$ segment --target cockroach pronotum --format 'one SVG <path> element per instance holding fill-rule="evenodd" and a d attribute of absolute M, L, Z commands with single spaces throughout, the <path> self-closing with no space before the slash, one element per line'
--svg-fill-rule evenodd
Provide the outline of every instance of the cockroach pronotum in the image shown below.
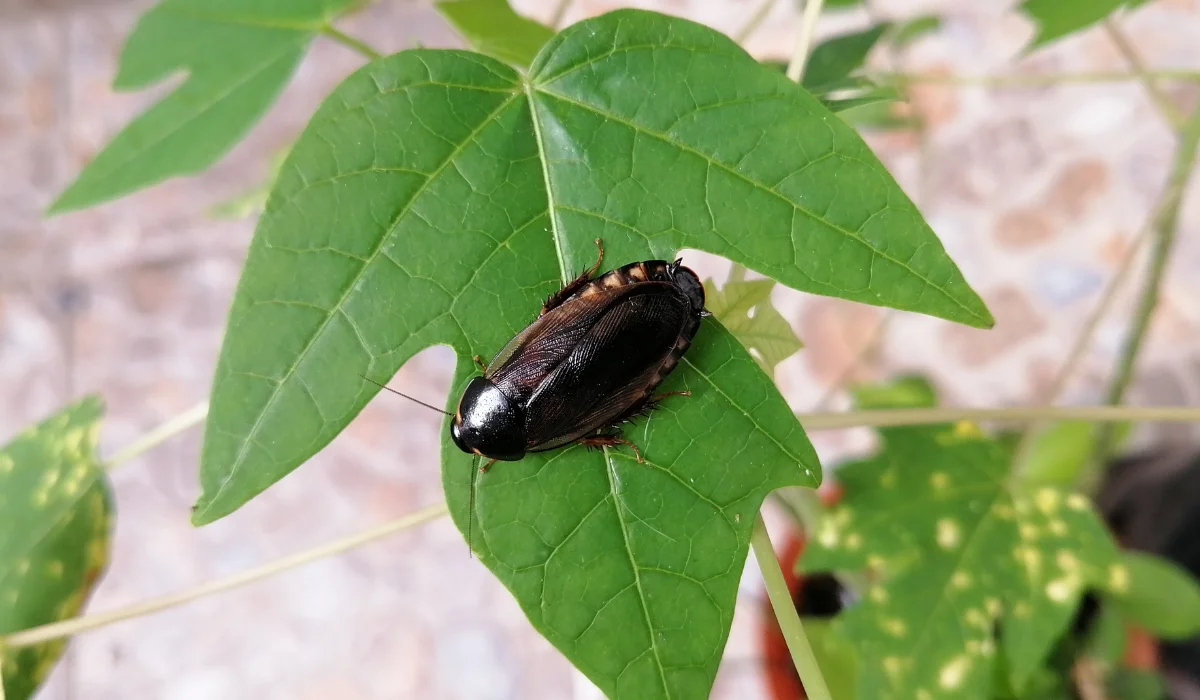
<path fill-rule="evenodd" d="M 654 395 L 654 391 L 676 366 L 698 330 L 701 318 L 710 314 L 704 310 L 704 289 L 697 275 L 680 261 L 652 260 L 632 263 L 595 277 L 605 255 L 600 240 L 596 241 L 600 253 L 595 264 L 546 300 L 537 319 L 507 343 L 487 365 L 476 355 L 475 359 L 484 373 L 468 382 L 453 415 L 417 400 L 423 405 L 451 416 L 450 433 L 453 441 L 462 451 L 491 460 L 479 469 L 482 473 L 497 461 L 517 461 L 528 453 L 547 451 L 575 442 L 592 447 L 627 445 L 639 461 L 643 459 L 636 445 L 620 437 L 619 424 L 650 411 L 665 395 Z"/>

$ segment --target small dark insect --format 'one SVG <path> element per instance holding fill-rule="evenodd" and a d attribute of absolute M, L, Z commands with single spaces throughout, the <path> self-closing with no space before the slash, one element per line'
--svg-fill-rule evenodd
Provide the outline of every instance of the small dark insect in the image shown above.
<path fill-rule="evenodd" d="M 497 461 L 518 461 L 528 453 L 547 451 L 576 442 L 591 447 L 625 445 L 632 449 L 639 462 L 643 461 L 637 446 L 620 436 L 619 424 L 649 412 L 665 395 L 654 395 L 654 391 L 676 366 L 698 330 L 701 318 L 710 314 L 704 310 L 704 289 L 696 274 L 676 261 L 652 260 L 632 263 L 593 278 L 604 257 L 600 239 L 596 241 L 600 253 L 595 265 L 547 299 L 537 319 L 506 344 L 486 366 L 478 356 L 474 359 L 484 372 L 468 383 L 451 418 L 451 440 L 464 452 L 490 459 L 479 471 L 485 471 Z"/>
<path fill-rule="evenodd" d="M 538 318 L 510 341 L 487 366 L 475 358 L 485 372 L 467 385 L 450 426 L 451 436 L 458 448 L 493 460 L 514 461 L 531 452 L 546 451 L 575 442 L 594 447 L 622 444 L 630 447 L 641 462 L 638 448 L 619 436 L 618 424 L 649 411 L 661 397 L 652 392 L 675 367 L 697 331 L 704 312 L 704 290 L 696 274 L 679 263 L 656 260 L 632 263 L 592 279 L 603 258 L 602 247 L 596 264 L 547 300 Z"/>

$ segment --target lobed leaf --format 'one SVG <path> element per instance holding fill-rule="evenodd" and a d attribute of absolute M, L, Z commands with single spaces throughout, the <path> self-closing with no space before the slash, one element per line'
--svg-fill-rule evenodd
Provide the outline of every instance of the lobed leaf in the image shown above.
<path fill-rule="evenodd" d="M 177 89 L 126 126 L 86 167 L 50 207 L 51 213 L 87 208 L 175 176 L 199 173 L 214 163 L 247 133 L 278 95 L 294 71 L 313 37 L 356 0 L 163 0 L 141 18 L 123 49 L 114 88 L 118 90 L 145 89 L 183 71 L 188 76 Z"/>
<path fill-rule="evenodd" d="M 970 424 L 952 425 L 889 428 L 881 431 L 885 444 L 877 456 L 838 468 L 845 489 L 842 503 L 823 519 L 801 562 L 806 570 L 868 569 L 885 579 L 868 590 L 863 600 L 843 615 L 843 626 L 865 660 L 859 698 L 987 698 L 1000 689 L 995 674 L 1003 667 L 1009 683 L 1020 693 L 1039 668 L 1072 619 L 1084 589 L 1105 586 L 1121 571 L 1115 564 L 1115 547 L 1087 498 L 1055 489 L 1014 486 L 1009 479 L 1009 451 Z M 913 405 L 925 400 L 920 381 L 910 380 L 869 393 L 868 406 Z M 1004 655 L 1004 666 L 997 665 L 998 651 Z"/>
<path fill-rule="evenodd" d="M 646 12 L 621 10 L 571 27 L 545 45 L 526 77 L 492 58 L 461 51 L 411 50 L 374 62 L 344 81 L 320 108 L 286 160 L 256 232 L 233 305 L 213 388 L 194 523 L 208 523 L 236 509 L 327 445 L 378 391 L 356 375 L 384 380 L 425 346 L 448 343 L 461 358 L 492 354 L 534 318 L 544 298 L 593 261 L 597 237 L 605 242 L 607 268 L 642 259 L 671 259 L 683 247 L 723 255 L 796 288 L 988 325 L 992 319 L 908 199 L 855 133 L 804 91 L 754 60 L 727 38 L 699 25 Z M 702 697 L 711 685 L 728 631 L 754 514 L 768 491 L 786 485 L 816 486 L 820 477 L 815 453 L 777 389 L 730 333 L 709 318 L 663 391 L 690 389 L 626 431 L 648 460 L 638 465 L 626 450 L 564 449 L 497 466 L 478 481 L 475 518 L 479 557 L 512 591 L 534 625 L 611 697 Z M 443 435 L 443 481 L 452 515 L 461 530 L 466 526 L 473 463 Z M 459 364 L 449 407 L 475 370 L 469 360 Z"/>
<path fill-rule="evenodd" d="M 506 0 L 449 0 L 436 3 L 435 7 L 464 37 L 474 49 L 518 68 L 528 68 L 541 48 L 555 35 L 552 29 L 516 13 Z"/>
<path fill-rule="evenodd" d="M 95 454 L 102 408 L 99 399 L 89 398 L 67 408 L 25 432 L 0 449 L 0 636 L 77 615 L 107 563 L 112 507 L 108 482 Z M 0 649 L 0 679 L 6 700 L 25 700 L 32 697 L 63 652 L 66 641 L 60 640 L 24 648 Z"/>
<path fill-rule="evenodd" d="M 800 350 L 803 345 L 788 322 L 770 302 L 770 294 L 776 283 L 770 279 L 729 281 L 722 289 L 717 289 L 711 279 L 705 282 L 705 306 L 738 340 L 752 355 L 766 373 L 773 376 L 777 364 Z"/>

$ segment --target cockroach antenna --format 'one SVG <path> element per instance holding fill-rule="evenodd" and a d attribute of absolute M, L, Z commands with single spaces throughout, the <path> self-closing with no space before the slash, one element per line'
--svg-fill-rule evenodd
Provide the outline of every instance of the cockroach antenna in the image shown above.
<path fill-rule="evenodd" d="M 478 460 L 472 459 L 472 465 L 471 476 L 469 484 L 469 510 L 468 517 L 467 538 L 470 556 L 473 557 L 473 521 L 475 513 L 476 489 L 476 475 L 486 473 L 491 466 L 498 460 L 492 459 L 478 469 L 474 468 Z"/>
<path fill-rule="evenodd" d="M 385 385 L 370 379 L 360 374 L 359 376 L 364 380 L 375 385 L 380 388 L 410 400 L 429 409 L 448 416 L 454 416 L 454 414 L 435 407 L 418 399 L 391 388 Z"/>

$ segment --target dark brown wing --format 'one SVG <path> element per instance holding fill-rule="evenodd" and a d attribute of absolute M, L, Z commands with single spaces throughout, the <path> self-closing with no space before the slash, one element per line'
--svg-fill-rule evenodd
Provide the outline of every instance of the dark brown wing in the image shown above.
<path fill-rule="evenodd" d="M 513 401 L 520 403 L 526 402 L 551 370 L 561 364 L 584 336 L 604 313 L 613 298 L 619 296 L 622 290 L 605 290 L 605 292 L 582 300 L 577 299 L 546 312 L 505 345 L 489 364 L 485 376 Z"/>
<path fill-rule="evenodd" d="M 623 294 L 605 305 L 605 311 L 578 340 L 570 352 L 544 379 L 529 398 L 526 413 L 526 436 L 530 451 L 548 450 L 575 440 L 582 436 L 609 425 L 646 397 L 663 378 L 661 373 L 682 335 L 694 333 L 696 324 L 688 300 L 670 283 L 646 282 L 614 290 Z"/>

